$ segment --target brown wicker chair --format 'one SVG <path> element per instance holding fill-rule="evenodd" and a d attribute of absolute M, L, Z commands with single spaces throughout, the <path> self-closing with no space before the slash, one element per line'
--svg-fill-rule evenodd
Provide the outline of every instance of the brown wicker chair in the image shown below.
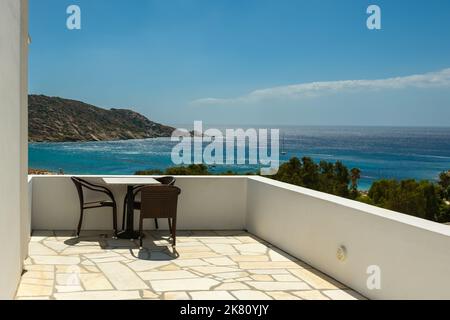
<path fill-rule="evenodd" d="M 158 181 L 163 185 L 172 186 L 175 184 L 176 180 L 174 177 L 170 176 L 167 176 L 163 177 L 154 179 Z M 127 199 L 127 195 L 124 200 L 123 207 L 122 226 L 122 230 L 124 230 L 125 226 L 125 221 L 127 205 L 128 197 Z M 134 187 L 134 193 L 133 191 L 134 199 L 136 198 L 136 197 L 140 192 L 142 188 L 147 187 L 140 185 L 142 186 L 138 186 Z M 133 206 L 135 211 L 136 210 L 140 210 L 141 206 L 141 202 L 135 200 Z M 155 220 L 155 229 L 159 229 L 158 221 L 155 217 L 154 222 Z"/>
<path fill-rule="evenodd" d="M 167 218 L 169 222 L 169 230 L 171 234 L 174 248 L 176 245 L 176 233 L 177 207 L 178 197 L 181 192 L 180 188 L 173 186 L 161 185 L 159 186 L 149 186 L 141 189 L 141 203 L 139 223 L 140 247 L 142 247 L 143 237 L 143 220 L 149 218 Z"/>
<path fill-rule="evenodd" d="M 98 208 L 107 207 L 111 207 L 113 210 L 113 223 L 114 233 L 113 238 L 117 237 L 117 205 L 114 197 L 112 192 L 107 188 L 103 186 L 99 185 L 93 184 L 87 181 L 77 177 L 71 177 L 71 179 L 75 185 L 78 193 L 80 204 L 80 217 L 77 229 L 77 237 L 79 237 L 82 225 L 84 213 L 84 210 L 94 209 Z M 101 193 L 106 194 L 109 198 L 109 200 L 104 200 L 88 202 L 85 202 L 84 189 L 87 189 L 92 191 Z"/>

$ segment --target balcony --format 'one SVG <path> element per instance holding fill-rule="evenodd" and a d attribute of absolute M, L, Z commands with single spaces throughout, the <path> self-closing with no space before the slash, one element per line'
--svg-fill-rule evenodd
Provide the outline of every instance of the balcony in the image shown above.
<path fill-rule="evenodd" d="M 111 235 L 111 215 L 108 209 L 86 215 L 81 239 L 75 239 L 73 231 L 77 223 L 79 206 L 77 195 L 69 176 L 31 176 L 29 180 L 29 203 L 32 235 L 29 244 L 29 254 L 16 298 L 69 299 L 366 299 L 388 299 L 449 298 L 450 278 L 446 275 L 450 262 L 450 227 L 341 198 L 259 177 L 177 177 L 177 184 L 182 190 L 178 211 L 178 244 L 175 251 L 169 246 L 167 224 L 161 220 L 159 231 L 153 230 L 153 221 L 144 226 L 147 236 L 142 250 L 130 240 L 112 240 Z M 112 189 L 120 204 L 125 194 L 124 188 L 116 187 Z M 102 177 L 90 176 L 84 178 L 99 183 Z M 378 286 L 369 285 L 376 275 Z"/>
<path fill-rule="evenodd" d="M 166 238 L 167 232 L 147 232 L 144 248 L 140 250 L 137 243 L 127 240 L 112 240 L 111 234 L 101 237 L 102 231 L 88 231 L 79 239 L 74 238 L 74 233 L 65 231 L 35 231 L 30 242 L 30 254 L 17 295 L 17 299 L 218 299 L 224 300 L 245 299 L 363 299 L 360 295 L 295 258 L 264 241 L 244 231 L 181 231 L 178 237 L 178 245 L 174 251 Z"/>

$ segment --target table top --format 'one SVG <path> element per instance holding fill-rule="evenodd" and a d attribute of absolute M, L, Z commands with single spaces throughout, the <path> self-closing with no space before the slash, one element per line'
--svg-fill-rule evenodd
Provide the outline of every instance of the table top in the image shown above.
<path fill-rule="evenodd" d="M 143 177 L 110 177 L 106 178 L 102 178 L 102 179 L 106 184 L 111 185 L 157 185 L 161 184 L 161 183 L 153 178 Z"/>

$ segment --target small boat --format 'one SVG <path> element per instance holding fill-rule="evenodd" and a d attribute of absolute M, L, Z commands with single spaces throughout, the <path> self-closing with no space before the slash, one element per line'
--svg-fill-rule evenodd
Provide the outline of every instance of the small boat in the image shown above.
<path fill-rule="evenodd" d="M 281 155 L 285 155 L 288 153 L 285 150 L 285 136 L 283 133 L 282 138 L 281 152 L 280 150 Z"/>

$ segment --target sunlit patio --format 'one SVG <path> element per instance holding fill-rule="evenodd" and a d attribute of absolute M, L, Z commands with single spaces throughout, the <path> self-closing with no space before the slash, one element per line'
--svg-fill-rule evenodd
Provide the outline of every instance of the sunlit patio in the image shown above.
<path fill-rule="evenodd" d="M 166 232 L 148 232 L 143 249 L 139 249 L 137 241 L 111 239 L 111 235 L 101 231 L 84 231 L 79 239 L 74 237 L 74 233 L 66 231 L 34 231 L 29 247 L 30 252 L 17 294 L 17 299 L 179 299 L 233 299 L 241 300 L 266 299 L 364 299 L 360 295 L 341 284 L 266 242 L 244 231 L 179 231 L 176 250 L 171 246 Z"/>

